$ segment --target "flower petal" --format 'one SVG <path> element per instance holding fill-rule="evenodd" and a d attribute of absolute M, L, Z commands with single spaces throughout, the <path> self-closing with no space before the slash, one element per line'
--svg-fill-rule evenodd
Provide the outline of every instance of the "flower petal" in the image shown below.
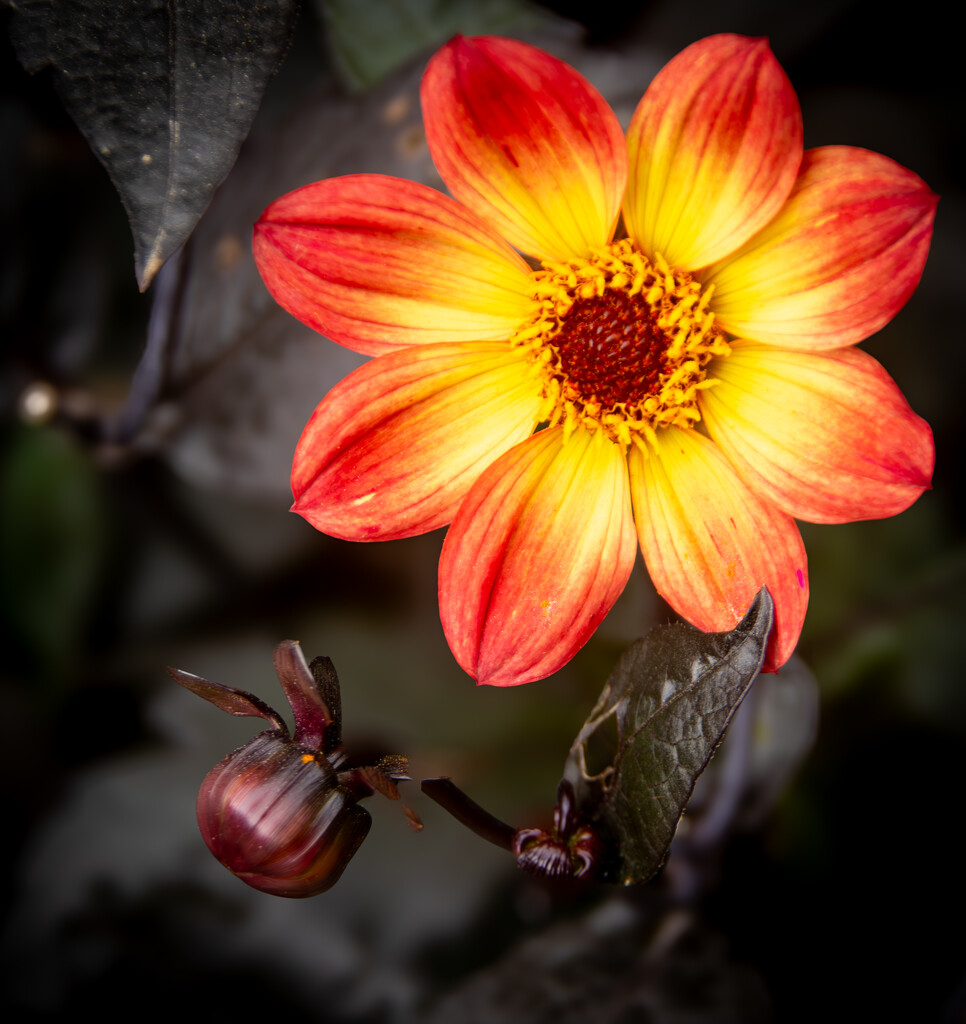
<path fill-rule="evenodd" d="M 702 40 L 681 51 L 655 78 L 635 112 L 628 133 L 630 168 L 624 215 L 628 234 L 637 240 L 648 255 L 662 254 L 672 266 L 693 271 L 737 249 L 776 214 L 791 191 L 802 156 L 802 127 L 800 109 L 794 90 L 765 40 L 722 33 Z"/>
<path fill-rule="evenodd" d="M 708 373 L 720 383 L 701 393 L 701 412 L 709 433 L 743 478 L 755 491 L 796 518 L 814 522 L 844 522 L 890 516 L 905 510 L 929 486 L 935 457 L 930 427 L 911 410 L 895 383 L 871 355 L 851 347 L 818 354 L 773 348 L 747 342 L 735 342 L 730 356 L 713 361 Z"/>
<path fill-rule="evenodd" d="M 321 532 L 355 541 L 389 540 L 423 533 L 449 523 L 474 480 L 498 456 L 528 436 L 536 426 L 540 400 L 521 355 L 502 343 L 465 343 L 416 347 L 387 354 L 360 367 L 333 388 L 316 409 L 297 446 L 292 473 L 294 509 Z"/>
<path fill-rule="evenodd" d="M 591 248 L 609 242 L 618 217 L 626 179 L 627 155 L 618 119 L 597 91 L 574 69 L 549 54 L 519 41 L 496 37 L 456 38 L 432 57 L 423 79 L 421 94 L 427 140 L 438 171 L 454 196 L 495 228 L 516 247 L 541 259 L 586 258 Z"/>
<path fill-rule="evenodd" d="M 381 175 L 355 175 L 318 182 L 284 195 L 269 206 L 255 225 L 253 248 L 260 273 L 276 301 L 300 320 L 346 347 L 370 355 L 404 346 L 454 341 L 507 339 L 531 305 L 528 265 L 513 250 L 473 214 L 439 192 L 417 183 Z"/>
<path fill-rule="evenodd" d="M 585 644 L 622 591 L 632 570 L 637 548 L 628 489 L 626 461 L 621 449 L 602 437 L 580 429 L 564 441 L 562 426 L 539 432 L 504 455 L 479 478 L 462 505 L 444 541 L 439 568 L 440 613 L 446 637 L 459 664 L 482 684 L 515 685 L 543 678 L 560 668 Z"/>
<path fill-rule="evenodd" d="M 919 177 L 883 155 L 857 148 L 836 146 L 807 150 L 794 190 L 780 214 L 741 250 L 711 268 L 701 277 L 715 288 L 712 306 L 721 325 L 734 334 L 765 342 L 803 349 L 829 349 L 859 342 L 884 326 L 906 302 L 921 278 L 931 238 L 937 198 Z"/>
<path fill-rule="evenodd" d="M 751 492 L 712 442 L 696 431 L 671 428 L 658 432 L 656 447 L 647 456 L 635 447 L 629 455 L 631 487 L 638 533 L 648 570 L 659 593 L 686 619 L 706 632 L 730 629 L 741 619 L 760 587 L 767 586 L 775 603 L 775 624 L 766 655 L 765 670 L 776 671 L 794 651 L 803 623 L 808 599 L 807 558 L 795 521 Z"/>

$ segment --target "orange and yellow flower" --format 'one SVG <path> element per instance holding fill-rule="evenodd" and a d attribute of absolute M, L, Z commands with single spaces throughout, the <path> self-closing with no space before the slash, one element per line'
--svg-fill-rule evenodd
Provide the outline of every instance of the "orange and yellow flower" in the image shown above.
<path fill-rule="evenodd" d="M 482 683 L 512 685 L 544 677 L 563 665 L 589 638 L 627 583 L 639 545 L 657 590 L 682 616 L 706 631 L 732 628 L 763 584 L 777 606 L 766 666 L 779 668 L 797 644 L 808 600 L 807 559 L 795 520 L 829 523 L 896 515 L 930 485 L 934 453 L 931 433 L 878 362 L 853 346 L 889 322 L 913 292 L 925 264 L 937 199 L 916 175 L 875 152 L 836 146 L 803 151 L 800 109 L 794 91 L 765 41 L 720 34 L 692 44 L 657 74 L 624 134 L 605 100 L 574 69 L 538 49 L 507 38 L 456 38 L 433 57 L 422 81 L 422 105 L 430 152 L 454 200 L 426 186 L 385 176 L 357 175 L 310 184 L 274 201 L 255 226 L 255 255 L 264 280 L 280 305 L 336 342 L 375 357 L 340 383 L 322 400 L 298 443 L 292 474 L 295 510 L 327 535 L 363 541 L 408 537 L 450 524 L 439 565 L 440 613 L 449 644 L 462 667 Z"/>

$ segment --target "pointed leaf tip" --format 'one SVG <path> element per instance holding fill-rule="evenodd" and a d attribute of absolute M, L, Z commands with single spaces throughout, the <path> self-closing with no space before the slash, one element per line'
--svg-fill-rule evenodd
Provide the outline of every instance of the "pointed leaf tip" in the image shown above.
<path fill-rule="evenodd" d="M 14 6 L 10 32 L 20 61 L 30 73 L 50 65 L 61 100 L 108 173 L 127 211 L 135 241 L 135 269 L 140 290 L 145 291 L 166 259 L 189 237 L 218 187 L 230 170 L 260 104 L 264 88 L 287 51 L 298 11 L 298 0 L 253 4 L 240 0 L 146 0 L 136 5 L 136 30 L 132 31 L 131 17 L 119 17 L 116 0 L 77 0 L 68 4 L 49 0 L 35 0 Z"/>

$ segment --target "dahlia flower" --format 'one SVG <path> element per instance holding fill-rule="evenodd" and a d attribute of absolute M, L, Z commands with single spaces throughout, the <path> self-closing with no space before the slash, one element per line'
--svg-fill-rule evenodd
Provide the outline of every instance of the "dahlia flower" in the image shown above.
<path fill-rule="evenodd" d="M 374 357 L 323 398 L 298 443 L 292 474 L 295 510 L 325 534 L 364 542 L 411 536 L 450 524 L 439 563 L 439 605 L 444 632 L 459 664 L 481 683 L 513 686 L 558 670 L 586 642 L 623 590 L 640 547 L 655 588 L 684 618 L 703 630 L 731 629 L 764 584 L 777 610 L 765 666 L 776 670 L 796 647 L 809 598 L 806 556 L 795 519 L 827 523 L 891 516 L 907 508 L 930 483 L 934 454 L 931 433 L 878 362 L 854 346 L 891 320 L 913 292 L 925 264 L 937 198 L 916 175 L 877 153 L 838 145 L 803 151 L 800 108 L 790 83 L 764 40 L 719 34 L 689 46 L 656 75 L 624 135 L 607 103 L 577 71 L 543 51 L 505 37 L 455 38 L 430 60 L 420 93 L 430 153 L 453 199 L 411 180 L 360 174 L 310 184 L 272 202 L 255 226 L 254 251 L 263 279 L 280 305 L 336 342 Z"/>

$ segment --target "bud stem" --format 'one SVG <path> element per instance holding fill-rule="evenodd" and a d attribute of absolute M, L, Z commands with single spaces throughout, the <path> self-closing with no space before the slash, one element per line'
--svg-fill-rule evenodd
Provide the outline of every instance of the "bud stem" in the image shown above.
<path fill-rule="evenodd" d="M 512 852 L 515 829 L 492 815 L 471 799 L 447 777 L 423 779 L 421 785 L 422 792 L 441 806 L 480 837 L 504 849 Z"/>

